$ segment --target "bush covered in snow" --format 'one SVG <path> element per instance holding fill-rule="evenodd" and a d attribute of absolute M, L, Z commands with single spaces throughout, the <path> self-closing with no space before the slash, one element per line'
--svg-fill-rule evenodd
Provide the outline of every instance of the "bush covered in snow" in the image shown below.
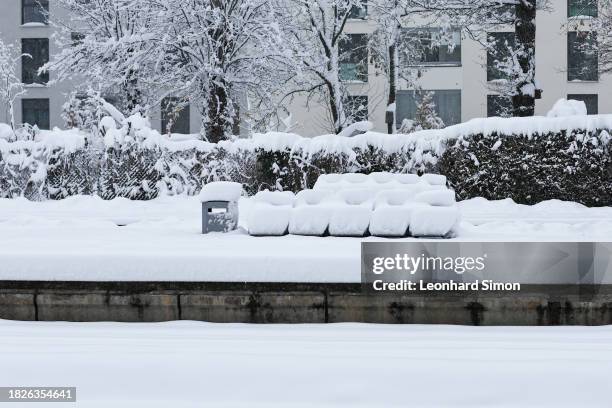
<path fill-rule="evenodd" d="M 590 205 L 612 205 L 612 154 L 609 143 L 612 115 L 543 118 L 479 119 L 441 129 L 393 135 L 368 132 L 351 137 L 328 135 L 311 138 L 285 133 L 256 134 L 252 138 L 229 140 L 214 144 L 187 138 L 177 140 L 150 129 L 144 118 L 132 117 L 126 119 L 106 117 L 102 119 L 97 138 L 76 130 L 39 131 L 34 140 L 11 142 L 0 138 L 0 197 L 24 196 L 32 200 L 59 199 L 78 194 L 97 194 L 106 199 L 117 197 L 145 200 L 164 194 L 198 194 L 203 184 L 213 181 L 235 181 L 241 183 L 248 194 L 252 195 L 262 190 L 298 191 L 312 187 L 321 173 L 368 173 L 384 171 L 399 173 L 418 173 L 427 172 L 444 174 L 460 199 L 481 196 L 491 199 L 510 198 L 522 203 L 531 203 L 553 198 L 576 201 Z"/>
<path fill-rule="evenodd" d="M 606 129 L 591 129 L 589 130 L 573 130 L 559 133 L 551 132 L 539 133 L 514 137 L 506 137 L 496 134 L 485 135 L 479 134 L 458 141 L 447 147 L 438 164 L 440 172 L 447 175 L 450 183 L 459 198 L 464 199 L 481 196 L 490 199 L 512 198 L 516 203 L 531 204 L 551 199 L 574 201 L 591 206 L 612 205 L 612 147 L 609 143 L 610 136 Z"/>

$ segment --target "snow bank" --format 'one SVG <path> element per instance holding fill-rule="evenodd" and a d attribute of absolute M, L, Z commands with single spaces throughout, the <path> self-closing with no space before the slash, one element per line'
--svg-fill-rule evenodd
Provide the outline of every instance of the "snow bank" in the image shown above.
<path fill-rule="evenodd" d="M 556 118 L 556 117 L 579 116 L 583 116 L 587 115 L 587 109 L 586 105 L 584 101 L 573 100 L 559 99 L 553 106 L 551 110 L 547 113 L 547 117 Z"/>

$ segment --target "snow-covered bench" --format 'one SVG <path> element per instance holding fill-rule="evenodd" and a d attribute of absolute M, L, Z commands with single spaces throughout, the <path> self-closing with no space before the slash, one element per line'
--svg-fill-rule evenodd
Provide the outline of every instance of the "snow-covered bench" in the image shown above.
<path fill-rule="evenodd" d="M 253 235 L 282 235 L 287 234 L 322 236 L 328 234 L 334 236 L 363 236 L 368 234 L 387 237 L 416 236 L 447 237 L 454 234 L 459 220 L 459 212 L 455 202 L 455 193 L 446 187 L 446 176 L 431 174 L 418 175 L 384 173 L 367 174 L 332 174 L 320 176 L 312 190 L 299 191 L 295 196 L 289 192 L 275 192 L 265 191 L 257 193 L 247 221 L 249 233 Z"/>
<path fill-rule="evenodd" d="M 251 208 L 247 220 L 249 234 L 257 236 L 279 236 L 287 233 L 295 199 L 295 195 L 291 192 L 267 191 L 259 191 L 253 198 L 254 203 Z"/>

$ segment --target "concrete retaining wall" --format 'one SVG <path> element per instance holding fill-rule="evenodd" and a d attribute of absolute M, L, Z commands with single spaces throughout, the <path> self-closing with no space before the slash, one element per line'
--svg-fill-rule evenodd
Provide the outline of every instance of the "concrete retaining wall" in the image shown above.
<path fill-rule="evenodd" d="M 317 323 L 350 322 L 489 325 L 595 325 L 612 324 L 612 285 L 602 286 L 524 285 L 520 294 L 496 293 L 422 293 L 374 296 L 362 293 L 360 285 L 344 284 L 189 283 L 133 282 L 114 283 L 92 282 L 5 282 L 0 282 L 0 318 L 17 320 L 153 322 L 175 320 L 197 320 L 213 322 L 272 323 Z"/>

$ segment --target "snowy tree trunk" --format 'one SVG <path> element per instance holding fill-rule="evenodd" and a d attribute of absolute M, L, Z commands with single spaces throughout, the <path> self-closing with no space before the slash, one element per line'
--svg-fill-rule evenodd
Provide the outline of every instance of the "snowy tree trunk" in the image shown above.
<path fill-rule="evenodd" d="M 15 127 L 14 110 L 14 101 L 11 97 L 8 101 L 9 113 L 10 125 L 13 132 L 15 131 Z"/>
<path fill-rule="evenodd" d="M 210 105 L 207 108 L 208 120 L 205 127 L 206 131 L 206 135 L 209 142 L 214 143 L 227 139 L 227 132 L 231 127 L 231 120 L 228 116 L 228 97 L 226 87 L 223 80 L 217 78 L 213 83 L 208 100 Z"/>
<path fill-rule="evenodd" d="M 387 106 L 390 106 L 396 102 L 397 86 L 397 46 L 393 43 L 388 47 L 389 73 L 389 79 L 388 77 L 389 85 Z M 393 111 L 393 121 L 387 124 L 389 134 L 392 134 L 395 121 L 395 111 Z"/>
<path fill-rule="evenodd" d="M 516 6 L 516 20 L 515 24 L 516 46 L 519 51 L 517 57 L 519 67 L 516 68 L 521 70 L 523 80 L 518 82 L 516 93 L 513 97 L 513 110 L 514 116 L 533 116 L 535 112 L 535 94 L 536 90 L 535 77 L 535 67 L 536 9 L 536 0 L 519 0 Z"/>

